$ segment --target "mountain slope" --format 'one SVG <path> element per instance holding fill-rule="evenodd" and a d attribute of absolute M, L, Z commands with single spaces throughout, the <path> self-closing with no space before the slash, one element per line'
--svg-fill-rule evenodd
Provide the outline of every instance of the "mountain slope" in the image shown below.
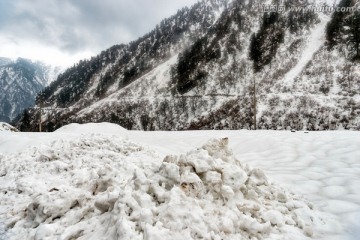
<path fill-rule="evenodd" d="M 307 6 L 305 1 L 285 1 L 287 12 L 264 13 L 260 6 L 271 1 L 249 1 L 235 0 L 229 3 L 208 0 L 200 2 L 191 8 L 181 10 L 177 15 L 165 20 L 153 31 L 135 42 L 125 45 L 113 47 L 94 58 L 94 62 L 105 59 L 106 54 L 114 53 L 113 61 L 98 62 L 97 67 L 89 69 L 84 62 L 67 71 L 70 77 L 61 78 L 43 92 L 51 110 L 45 117 L 45 128 L 50 131 L 70 122 L 94 122 L 107 121 L 119 124 L 129 129 L 159 130 L 202 129 L 253 129 L 255 116 L 257 128 L 266 129 L 304 129 L 311 130 L 360 129 L 360 103 L 359 88 L 360 71 L 357 56 L 357 22 L 359 11 L 340 14 L 319 13 L 311 11 L 289 11 L 290 7 Z M 31 111 L 18 124 L 22 130 L 36 130 L 37 120 L 35 111 Z M 354 6 L 355 1 L 342 0 L 339 6 Z M 73 78 L 74 73 L 81 75 Z M 256 98 L 256 114 L 254 108 Z"/>
<path fill-rule="evenodd" d="M 54 68 L 39 62 L 33 62 L 30 60 L 20 58 L 15 61 L 1 57 L 0 62 L 0 117 L 2 121 L 9 121 L 14 118 L 25 109 L 32 106 L 35 102 L 35 99 L 38 93 L 53 80 L 60 68 Z"/>
<path fill-rule="evenodd" d="M 181 10 L 174 16 L 164 20 L 152 31 L 139 39 L 126 45 L 121 45 L 115 46 L 107 50 L 87 61 L 82 61 L 62 74 L 59 79 L 43 91 L 44 100 L 51 103 L 52 106 L 68 107 L 76 104 L 79 108 L 88 105 L 128 85 L 154 68 L 159 64 L 165 61 L 175 53 L 182 49 L 200 36 L 202 36 L 216 19 L 218 13 L 224 7 L 225 3 L 223 0 L 211 0 L 194 5 L 191 9 L 185 8 Z"/>

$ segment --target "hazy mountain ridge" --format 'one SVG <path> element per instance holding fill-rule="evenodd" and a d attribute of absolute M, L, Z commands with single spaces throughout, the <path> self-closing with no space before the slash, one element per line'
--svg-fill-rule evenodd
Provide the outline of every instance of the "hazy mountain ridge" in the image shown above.
<path fill-rule="evenodd" d="M 61 69 L 56 67 L 52 67 L 40 62 L 37 62 L 26 59 L 18 58 L 17 60 L 13 60 L 5 58 L 0 58 L 0 114 L 2 121 L 9 121 L 13 119 L 25 109 L 34 105 L 37 94 L 52 81 L 54 81 L 57 74 Z"/>
<path fill-rule="evenodd" d="M 226 129 L 253 128 L 254 116 L 254 99 L 253 88 L 255 82 L 257 102 L 257 126 L 262 129 L 287 129 L 291 128 L 314 130 L 337 129 L 360 129 L 360 104 L 359 89 L 360 69 L 356 58 L 353 38 L 343 37 L 352 34 L 348 19 L 357 19 L 359 12 L 342 14 L 340 22 L 338 15 L 310 12 L 291 12 L 264 14 L 260 8 L 263 1 L 244 1 L 238 0 L 226 5 L 214 5 L 214 1 L 204 1 L 189 9 L 184 9 L 174 16 L 166 20 L 151 33 L 131 44 L 122 46 L 117 59 L 110 64 L 103 64 L 103 69 L 85 81 L 91 82 L 82 93 L 70 91 L 73 96 L 83 100 L 64 102 L 67 109 L 47 115 L 47 130 L 53 130 L 68 122 L 110 121 L 131 129 L 161 130 L 196 129 Z M 179 25 L 175 20 L 193 12 L 199 15 L 182 35 L 181 41 L 171 44 L 168 39 Z M 155 56 L 146 46 L 154 46 L 146 44 L 156 32 L 170 26 L 170 30 L 158 35 L 167 40 L 158 47 Z M 60 87 L 48 95 L 49 106 L 54 107 L 58 106 L 57 93 L 61 92 Z M 35 123 L 37 118 L 31 117 L 31 111 L 27 126 L 23 124 L 23 130 L 36 130 Z M 286 1 L 286 6 L 302 6 L 306 1 Z M 336 31 L 329 31 L 329 25 L 336 21 Z M 329 32 L 336 36 L 330 48 Z M 354 5 L 354 1 L 343 0 L 341 4 Z M 210 16 L 209 21 L 203 21 L 204 17 Z M 197 31 L 190 30 L 198 25 Z M 200 30 L 200 34 L 191 34 Z M 221 14 L 214 14 L 221 9 Z M 74 68 L 75 72 L 81 68 Z M 61 121 L 56 120 L 59 116 Z"/>
<path fill-rule="evenodd" d="M 12 61 L 14 61 L 9 58 L 0 57 L 0 66 L 3 66 L 8 64 L 12 62 Z"/>

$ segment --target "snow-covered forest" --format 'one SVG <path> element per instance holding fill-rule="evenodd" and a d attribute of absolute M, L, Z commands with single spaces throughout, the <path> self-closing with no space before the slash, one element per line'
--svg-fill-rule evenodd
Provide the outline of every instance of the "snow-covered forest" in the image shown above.
<path fill-rule="evenodd" d="M 284 1 L 285 12 L 263 12 L 263 4 L 275 4 L 281 1 L 203 0 L 192 6 L 183 8 L 174 15 L 162 21 L 151 31 L 138 39 L 127 44 L 116 45 L 87 60 L 81 61 L 61 74 L 52 84 L 39 94 L 37 104 L 42 104 L 49 109 L 44 115 L 44 128 L 49 132 L 69 123 L 112 122 L 132 130 L 234 130 L 238 129 L 289 130 L 360 130 L 360 104 L 359 23 L 360 11 L 335 12 L 311 11 L 292 11 L 297 7 L 307 7 L 312 4 L 357 8 L 360 4 L 354 0 L 328 1 Z M 23 131 L 36 131 L 39 120 L 39 109 L 29 109 L 13 123 Z"/>

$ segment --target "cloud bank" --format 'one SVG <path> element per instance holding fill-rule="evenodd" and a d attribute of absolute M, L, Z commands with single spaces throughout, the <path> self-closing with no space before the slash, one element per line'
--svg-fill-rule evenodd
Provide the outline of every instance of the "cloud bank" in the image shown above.
<path fill-rule="evenodd" d="M 182 7 L 194 4 L 198 0 L 102 0 L 30 0 L 0 0 L 0 56 L 11 57 L 25 57 L 42 60 L 54 64 L 69 65 L 80 59 L 94 55 L 115 44 L 126 43 L 139 37 L 152 29 L 164 18 L 170 16 Z"/>

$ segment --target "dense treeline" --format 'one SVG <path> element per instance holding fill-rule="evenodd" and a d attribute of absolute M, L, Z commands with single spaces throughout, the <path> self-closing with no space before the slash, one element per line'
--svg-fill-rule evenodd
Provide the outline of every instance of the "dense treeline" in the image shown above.
<path fill-rule="evenodd" d="M 331 50 L 335 47 L 342 43 L 346 45 L 347 49 L 344 50 L 348 53 L 348 58 L 355 61 L 360 59 L 360 11 L 358 10 L 354 12 L 350 11 L 337 11 L 333 13 L 331 21 L 328 23 L 326 31 L 328 49 Z M 355 0 L 343 0 L 339 3 L 338 7 L 343 8 L 355 7 Z"/>
<path fill-rule="evenodd" d="M 242 29 L 242 18 L 240 9 L 244 6 L 240 4 L 232 10 L 225 10 L 220 17 L 218 21 L 208 32 L 209 33 L 197 41 L 190 47 L 184 50 L 179 56 L 178 62 L 172 70 L 172 82 L 176 87 L 177 93 L 183 94 L 191 90 L 201 84 L 206 84 L 207 71 L 203 68 L 211 62 L 221 58 L 221 50 L 220 43 L 225 40 L 227 43 L 227 50 L 229 51 L 238 44 L 235 38 L 234 24 L 240 29 Z"/>
<path fill-rule="evenodd" d="M 284 23 L 282 18 L 281 20 L 280 14 L 276 12 L 269 13 L 264 13 L 262 23 L 260 30 L 252 35 L 249 54 L 254 63 L 254 71 L 257 72 L 261 71 L 262 68 L 270 63 L 275 56 L 278 48 L 284 39 Z"/>

